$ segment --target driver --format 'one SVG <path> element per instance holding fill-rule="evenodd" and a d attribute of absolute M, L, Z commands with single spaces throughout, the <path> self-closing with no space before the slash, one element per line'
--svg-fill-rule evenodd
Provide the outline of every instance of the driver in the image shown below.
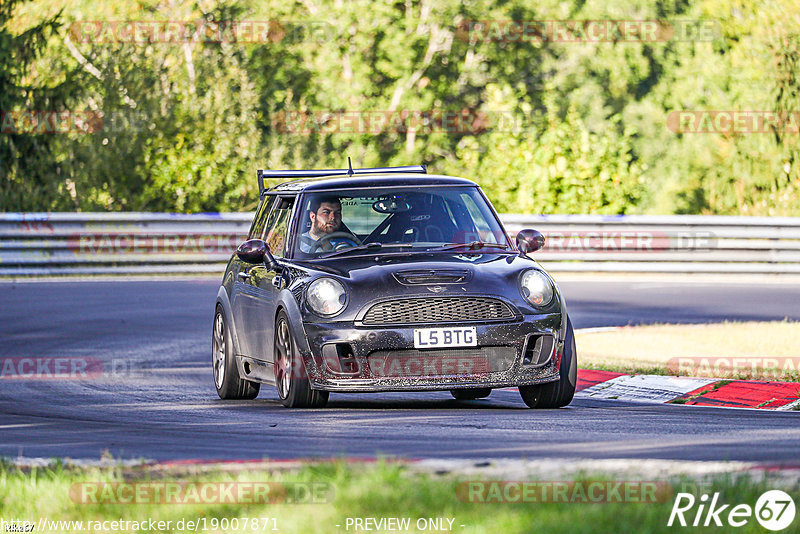
<path fill-rule="evenodd" d="M 342 208 L 340 198 L 332 196 L 319 196 L 312 198 L 309 215 L 311 225 L 310 229 L 301 235 L 300 244 L 301 251 L 305 253 L 319 252 L 321 250 L 334 250 L 345 247 L 354 246 L 358 243 L 346 236 L 351 232 L 342 229 Z M 322 239 L 329 235 L 330 239 Z"/>

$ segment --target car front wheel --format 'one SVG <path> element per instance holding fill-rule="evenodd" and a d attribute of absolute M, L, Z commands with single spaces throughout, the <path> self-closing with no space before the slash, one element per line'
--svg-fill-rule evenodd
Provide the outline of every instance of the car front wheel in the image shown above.
<path fill-rule="evenodd" d="M 218 395 L 222 399 L 253 399 L 257 397 L 261 384 L 241 379 L 234 358 L 231 337 L 222 308 L 217 306 L 213 325 L 212 340 L 212 364 L 214 381 Z"/>
<path fill-rule="evenodd" d="M 277 391 L 283 405 L 290 408 L 319 407 L 325 407 L 330 393 L 312 389 L 301 357 L 296 349 L 288 317 L 285 312 L 281 310 L 276 321 L 274 347 L 274 371 Z"/>
<path fill-rule="evenodd" d="M 572 400 L 575 392 L 577 381 L 577 354 L 572 324 L 568 316 L 567 321 L 567 329 L 559 375 L 559 380 L 549 383 L 537 385 L 520 386 L 519 391 L 524 402 L 531 408 L 558 408 L 568 405 Z"/>

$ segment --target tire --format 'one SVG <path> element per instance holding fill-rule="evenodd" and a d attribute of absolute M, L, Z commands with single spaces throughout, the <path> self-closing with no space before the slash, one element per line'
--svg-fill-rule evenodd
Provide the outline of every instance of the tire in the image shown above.
<path fill-rule="evenodd" d="M 216 310 L 212 332 L 212 367 L 215 386 L 220 399 L 253 399 L 257 397 L 261 384 L 242 379 L 240 377 L 233 353 L 233 347 L 231 335 L 222 309 L 219 305 Z"/>
<path fill-rule="evenodd" d="M 563 354 L 559 372 L 559 380 L 549 383 L 537 385 L 520 386 L 519 391 L 524 402 L 531 408 L 558 408 L 566 406 L 572 401 L 575 392 L 577 381 L 577 354 L 573 329 L 571 321 L 568 316 L 567 321 L 567 328 Z"/>
<path fill-rule="evenodd" d="M 450 392 L 455 399 L 460 400 L 473 400 L 488 397 L 492 391 L 491 388 L 471 388 L 467 389 L 458 389 L 450 390 Z"/>
<path fill-rule="evenodd" d="M 329 393 L 326 391 L 312 390 L 302 358 L 297 351 L 292 333 L 289 319 L 285 312 L 281 309 L 276 320 L 274 346 L 274 368 L 276 387 L 279 396 L 284 406 L 290 408 L 321 408 L 327 404 Z"/>

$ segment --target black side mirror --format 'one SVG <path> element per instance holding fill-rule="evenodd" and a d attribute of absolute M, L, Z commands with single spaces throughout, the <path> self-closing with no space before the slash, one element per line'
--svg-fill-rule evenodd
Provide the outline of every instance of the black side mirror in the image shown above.
<path fill-rule="evenodd" d="M 516 239 L 517 247 L 522 254 L 526 254 L 537 251 L 544 247 L 545 241 L 545 236 L 537 230 L 531 229 L 524 229 L 517 233 Z"/>
<path fill-rule="evenodd" d="M 246 263 L 255 264 L 266 263 L 268 266 L 274 264 L 274 259 L 270 252 L 269 247 L 262 239 L 251 239 L 241 244 L 237 249 L 236 253 L 239 258 Z"/>

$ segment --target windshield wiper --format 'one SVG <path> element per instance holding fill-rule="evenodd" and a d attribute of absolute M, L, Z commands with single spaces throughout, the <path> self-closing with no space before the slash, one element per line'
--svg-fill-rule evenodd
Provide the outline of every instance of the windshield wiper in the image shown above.
<path fill-rule="evenodd" d="M 364 250 L 375 251 L 387 248 L 426 248 L 426 246 L 418 243 L 393 243 L 385 244 L 378 242 L 371 242 L 354 247 L 331 252 L 320 256 L 316 259 L 324 259 Z M 427 249 L 427 251 L 441 251 L 462 248 L 468 248 L 471 250 L 475 250 L 483 248 L 497 248 L 505 250 L 509 249 L 508 245 L 492 243 L 487 243 L 480 241 L 475 241 L 468 243 L 449 243 L 433 248 Z"/>
<path fill-rule="evenodd" d="M 354 247 L 331 252 L 327 254 L 318 257 L 317 259 L 324 259 L 346 254 L 354 251 L 373 250 L 380 250 L 386 248 L 408 247 L 412 247 L 413 243 L 399 243 L 385 244 L 378 242 L 371 242 Z"/>
<path fill-rule="evenodd" d="M 475 250 L 483 248 L 499 248 L 505 250 L 509 249 L 508 245 L 496 243 L 487 243 L 480 241 L 473 241 L 469 243 L 448 243 L 430 250 L 442 251 L 460 248 L 467 248 L 471 250 Z"/>

